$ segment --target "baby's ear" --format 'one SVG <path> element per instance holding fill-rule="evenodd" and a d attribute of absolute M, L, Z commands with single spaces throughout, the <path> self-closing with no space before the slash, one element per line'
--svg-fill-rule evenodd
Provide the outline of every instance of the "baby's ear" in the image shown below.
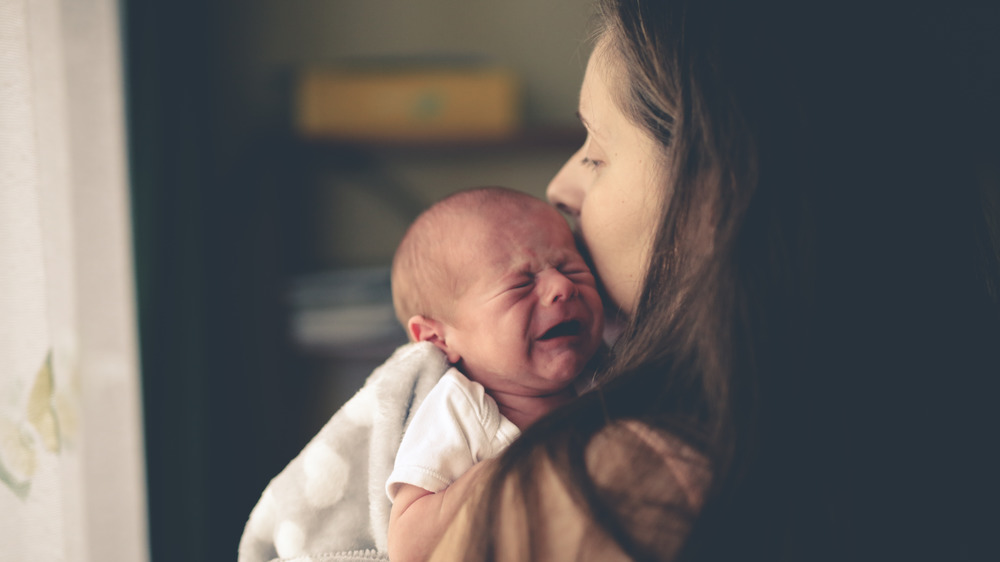
<path fill-rule="evenodd" d="M 461 358 L 453 346 L 449 346 L 446 336 L 447 326 L 443 323 L 437 320 L 420 315 L 415 315 L 408 320 L 407 325 L 408 334 L 412 341 L 419 342 L 425 341 L 430 342 L 443 351 L 446 354 L 448 362 L 455 365 Z"/>

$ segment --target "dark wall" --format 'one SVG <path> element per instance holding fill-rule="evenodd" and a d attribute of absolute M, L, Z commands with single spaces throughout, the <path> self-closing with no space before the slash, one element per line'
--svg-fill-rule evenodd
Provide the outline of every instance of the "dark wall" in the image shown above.
<path fill-rule="evenodd" d="M 236 140 L 232 124 L 235 119 L 225 98 L 226 62 L 220 58 L 225 18 L 217 1 L 176 0 L 172 2 L 123 2 L 124 42 L 139 304 L 152 560 L 157 561 L 235 560 L 237 543 L 248 514 L 266 484 L 302 446 L 309 435 L 296 412 L 305 392 L 286 342 L 281 295 L 289 271 L 295 268 L 296 256 L 282 226 L 294 198 L 280 197 L 273 170 L 283 157 L 266 134 L 247 134 Z"/>

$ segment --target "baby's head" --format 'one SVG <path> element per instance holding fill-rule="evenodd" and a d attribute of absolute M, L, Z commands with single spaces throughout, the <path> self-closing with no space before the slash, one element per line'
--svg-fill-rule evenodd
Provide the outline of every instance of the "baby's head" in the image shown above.
<path fill-rule="evenodd" d="M 600 346 L 603 327 L 603 310 L 593 276 L 577 249 L 567 223 L 555 209 L 537 198 L 510 189 L 490 187 L 461 191 L 442 200 L 420 215 L 408 230 L 395 255 L 392 270 L 392 291 L 397 315 L 412 341 L 430 341 L 445 352 L 449 361 L 487 389 L 540 396 L 561 391 L 573 381 Z"/>

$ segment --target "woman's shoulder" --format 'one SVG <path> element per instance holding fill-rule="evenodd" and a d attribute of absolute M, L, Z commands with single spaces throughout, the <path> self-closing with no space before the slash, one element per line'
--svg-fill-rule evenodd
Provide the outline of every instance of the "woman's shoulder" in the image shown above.
<path fill-rule="evenodd" d="M 483 488 L 473 495 L 478 498 L 464 507 L 437 550 L 434 560 L 493 558 L 499 560 L 626 560 L 640 558 L 670 559 L 681 546 L 700 507 L 709 476 L 708 465 L 703 455 L 674 434 L 639 421 L 617 421 L 604 426 L 590 439 L 583 452 L 586 470 L 594 495 L 583 492 L 577 480 L 569 476 L 564 457 L 549 455 L 545 447 L 534 447 L 518 464 L 518 469 L 498 474 L 495 501 L 483 502 Z"/>
<path fill-rule="evenodd" d="M 601 501 L 616 517 L 640 551 L 654 553 L 658 556 L 673 556 L 682 545 L 702 505 L 711 475 L 708 460 L 698 450 L 671 432 L 638 420 L 623 420 L 609 424 L 597 433 L 587 446 L 585 457 L 588 471 Z"/>
<path fill-rule="evenodd" d="M 588 470 L 598 484 L 617 488 L 617 475 L 631 474 L 629 487 L 633 487 L 637 478 L 648 478 L 663 482 L 663 488 L 695 510 L 701 506 L 702 497 L 710 477 L 709 465 L 705 456 L 692 446 L 673 433 L 638 420 L 628 419 L 609 424 L 596 434 L 587 447 L 586 456 Z"/>

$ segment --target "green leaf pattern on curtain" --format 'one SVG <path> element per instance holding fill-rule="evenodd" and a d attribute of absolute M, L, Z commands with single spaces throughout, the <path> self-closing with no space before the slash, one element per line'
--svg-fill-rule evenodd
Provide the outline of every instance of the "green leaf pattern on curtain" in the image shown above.
<path fill-rule="evenodd" d="M 77 430 L 77 417 L 72 397 L 67 395 L 66 389 L 55 389 L 52 355 L 50 351 L 33 377 L 26 399 L 12 406 L 6 403 L 0 413 L 0 481 L 22 499 L 26 499 L 30 492 L 31 483 L 41 451 L 57 454 L 61 452 L 66 442 Z"/>

